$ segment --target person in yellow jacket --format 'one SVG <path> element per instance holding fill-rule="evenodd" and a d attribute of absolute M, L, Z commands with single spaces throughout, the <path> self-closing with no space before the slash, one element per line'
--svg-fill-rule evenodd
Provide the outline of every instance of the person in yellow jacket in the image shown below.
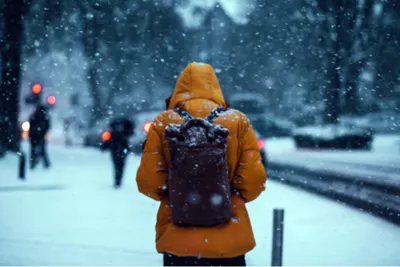
<path fill-rule="evenodd" d="M 170 124 L 179 124 L 183 122 L 182 118 L 174 112 L 175 107 L 186 110 L 193 118 L 205 118 L 216 107 L 229 107 L 225 100 L 216 75 L 211 65 L 193 62 L 186 67 L 178 79 L 172 96 L 166 100 L 167 110 L 159 115 L 152 123 L 144 147 L 140 165 L 137 172 L 137 183 L 139 191 L 145 195 L 160 202 L 157 218 L 156 231 L 156 247 L 158 252 L 164 254 L 164 266 L 197 265 L 245 266 L 245 254 L 253 249 L 256 245 L 248 213 L 244 204 L 256 199 L 265 189 L 266 176 L 255 134 L 249 121 L 245 115 L 236 110 L 231 109 L 213 121 L 229 130 L 227 153 L 227 161 L 231 186 L 239 193 L 232 195 L 232 205 L 233 211 L 232 218 L 228 223 L 212 227 L 180 227 L 174 224 L 171 219 L 171 208 L 165 188 L 168 183 L 168 172 L 171 159 L 165 135 L 165 128 Z"/>

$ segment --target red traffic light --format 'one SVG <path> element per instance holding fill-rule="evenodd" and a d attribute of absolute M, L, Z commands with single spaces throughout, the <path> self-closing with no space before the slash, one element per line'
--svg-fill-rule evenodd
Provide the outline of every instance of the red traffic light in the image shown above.
<path fill-rule="evenodd" d="M 42 89 L 42 85 L 37 83 L 33 85 L 32 88 L 32 92 L 35 94 L 37 94 L 41 93 Z"/>
<path fill-rule="evenodd" d="M 54 96 L 48 96 L 47 99 L 48 104 L 53 105 L 56 103 L 56 97 Z"/>
<path fill-rule="evenodd" d="M 102 133 L 102 137 L 103 141 L 109 141 L 111 138 L 111 133 L 108 131 L 106 131 Z"/>
<path fill-rule="evenodd" d="M 265 145 L 265 144 L 264 140 L 260 139 L 259 140 L 258 138 L 257 143 L 260 149 L 263 149 Z"/>
<path fill-rule="evenodd" d="M 57 100 L 55 96 L 51 95 L 52 96 L 48 96 L 47 99 L 47 103 L 51 104 L 49 105 L 54 105 L 55 104 Z"/>

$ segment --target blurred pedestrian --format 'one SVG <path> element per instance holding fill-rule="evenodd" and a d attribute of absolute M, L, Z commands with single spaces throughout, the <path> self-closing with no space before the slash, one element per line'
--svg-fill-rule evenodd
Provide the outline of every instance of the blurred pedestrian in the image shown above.
<path fill-rule="evenodd" d="M 124 171 L 126 158 L 129 152 L 129 144 L 128 139 L 133 133 L 134 126 L 132 121 L 125 118 L 120 118 L 113 120 L 108 127 L 112 130 L 103 134 L 103 143 L 101 149 L 104 150 L 109 149 L 111 153 L 111 158 L 113 163 L 114 169 L 114 187 L 119 188 L 122 184 L 122 179 Z"/>
<path fill-rule="evenodd" d="M 65 118 L 64 119 L 64 126 L 65 144 L 67 146 L 72 146 L 72 133 L 71 135 L 72 129 L 72 119 L 71 117 L 67 117 Z"/>
<path fill-rule="evenodd" d="M 30 126 L 29 133 L 29 138 L 31 147 L 30 160 L 30 168 L 33 170 L 42 158 L 44 165 L 45 169 L 50 167 L 50 163 L 47 151 L 46 135 L 50 128 L 50 116 L 47 108 L 43 105 L 38 105 L 29 119 Z"/>
<path fill-rule="evenodd" d="M 231 109 L 225 100 L 214 70 L 209 64 L 192 63 L 183 71 L 178 80 L 173 95 L 167 101 L 167 110 L 159 115 L 151 125 L 144 147 L 142 158 L 137 174 L 137 181 L 139 192 L 160 202 L 156 228 L 156 243 L 157 251 L 164 254 L 164 266 L 192 266 L 196 265 L 219 266 L 246 266 L 245 254 L 255 248 L 255 240 L 245 204 L 256 199 L 265 188 L 266 175 L 261 159 L 260 151 L 255 134 L 247 117 L 239 111 Z"/>

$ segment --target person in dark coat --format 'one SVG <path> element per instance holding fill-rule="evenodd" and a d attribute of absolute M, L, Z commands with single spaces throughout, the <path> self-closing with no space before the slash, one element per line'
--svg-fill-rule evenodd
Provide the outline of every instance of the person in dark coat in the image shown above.
<path fill-rule="evenodd" d="M 30 160 L 30 168 L 33 170 L 42 158 L 44 165 L 45 168 L 49 168 L 50 166 L 49 158 L 47 152 L 46 146 L 47 146 L 45 137 L 50 128 L 50 117 L 47 108 L 43 105 L 38 105 L 35 110 L 33 114 L 30 116 L 29 120 L 30 124 L 29 137 L 31 147 Z"/>
<path fill-rule="evenodd" d="M 110 124 L 110 136 L 104 136 L 103 139 L 102 150 L 110 149 L 111 156 L 114 167 L 114 187 L 119 188 L 122 184 L 122 179 L 124 171 L 125 163 L 129 150 L 129 146 L 128 141 L 129 137 L 133 134 L 133 130 L 134 126 L 132 122 L 126 119 L 114 119 Z"/>

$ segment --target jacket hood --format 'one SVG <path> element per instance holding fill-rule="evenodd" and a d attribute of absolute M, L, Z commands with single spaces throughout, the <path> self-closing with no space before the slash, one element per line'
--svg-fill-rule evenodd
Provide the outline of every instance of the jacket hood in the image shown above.
<path fill-rule="evenodd" d="M 224 98 L 218 79 L 212 66 L 208 64 L 193 62 L 186 67 L 178 78 L 173 94 L 166 100 L 167 109 L 173 109 L 179 106 L 183 102 L 195 99 L 204 99 L 209 100 L 222 107 L 228 107 L 228 105 Z"/>

